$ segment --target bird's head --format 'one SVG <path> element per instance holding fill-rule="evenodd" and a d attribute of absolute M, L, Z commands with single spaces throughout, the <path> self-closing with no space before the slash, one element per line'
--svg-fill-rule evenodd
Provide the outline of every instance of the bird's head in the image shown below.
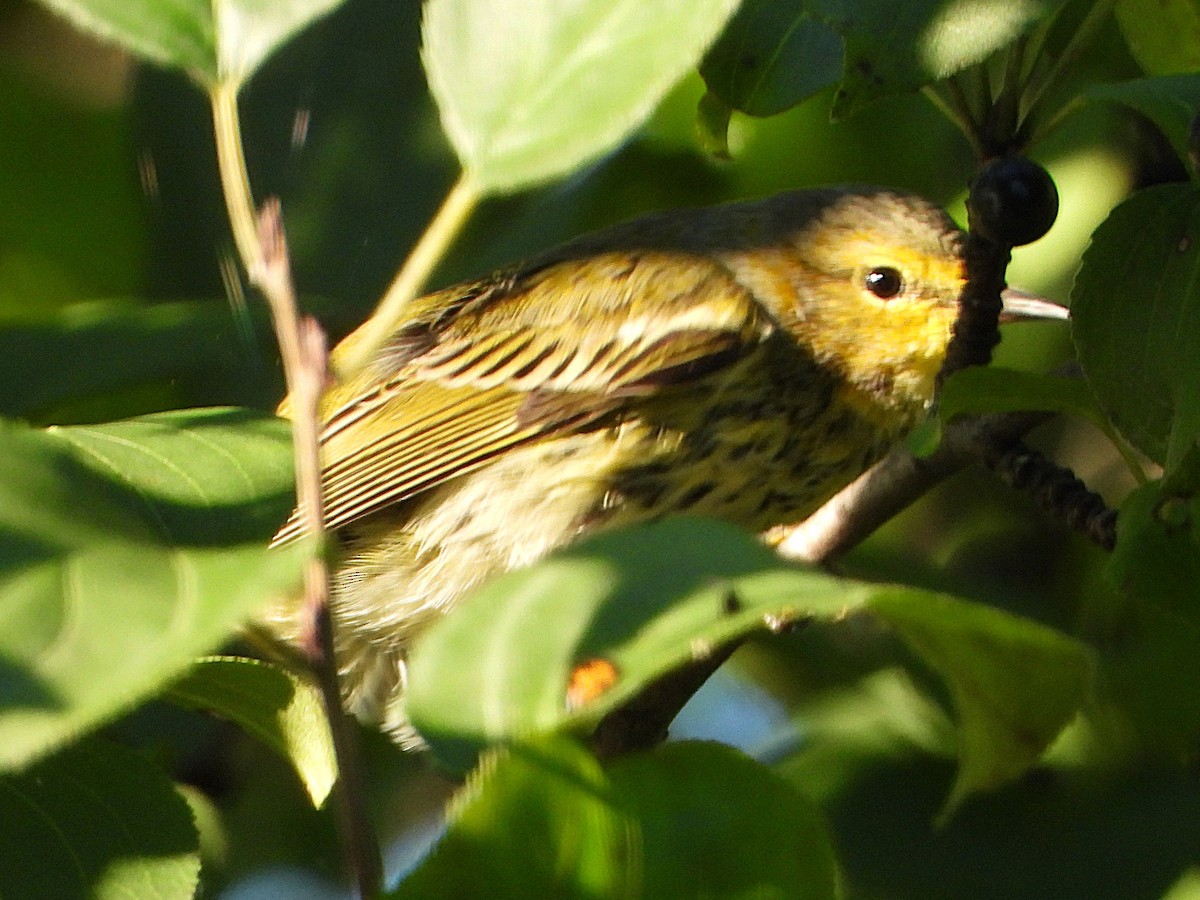
<path fill-rule="evenodd" d="M 780 195 L 771 221 L 779 230 L 776 239 L 782 265 L 771 268 L 776 287 L 759 293 L 774 300 L 776 320 L 823 365 L 835 370 L 851 392 L 860 392 L 865 406 L 884 412 L 900 406 L 909 411 L 927 407 L 933 400 L 936 382 L 960 307 L 959 303 L 966 276 L 963 258 L 964 234 L 942 209 L 918 197 L 881 188 L 848 187 Z M 1013 293 L 1008 317 L 1063 318 L 1066 312 L 1059 306 Z M 779 283 L 780 274 L 787 273 L 787 287 Z"/>

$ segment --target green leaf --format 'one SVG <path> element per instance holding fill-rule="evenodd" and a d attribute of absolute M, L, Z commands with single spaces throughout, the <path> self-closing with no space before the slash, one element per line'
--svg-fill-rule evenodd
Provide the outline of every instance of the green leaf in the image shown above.
<path fill-rule="evenodd" d="M 1090 685 L 1093 665 L 1089 652 L 1078 642 L 1044 626 L 980 604 L 966 603 L 947 596 L 912 590 L 883 591 L 871 600 L 870 609 L 888 623 L 949 688 L 957 717 L 959 732 L 959 770 L 942 815 L 943 820 L 970 794 L 993 789 L 1011 781 L 1031 767 L 1080 708 Z"/>
<path fill-rule="evenodd" d="M 116 392 L 169 383 L 182 406 L 199 406 L 207 394 L 246 395 L 245 401 L 268 399 L 253 395 L 257 386 L 261 395 L 272 382 L 267 376 L 268 365 L 254 334 L 262 314 L 238 320 L 226 301 L 193 301 L 147 305 L 133 301 L 105 301 L 79 304 L 0 330 L 0 414 L 19 418 L 51 414 L 63 404 L 81 400 L 112 405 Z"/>
<path fill-rule="evenodd" d="M 1195 364 L 1196 347 L 1200 345 L 1200 193 L 1192 185 L 1168 184 L 1141 191 L 1117 207 L 1095 232 L 1072 290 L 1072 331 L 1080 363 L 1102 408 L 1131 443 L 1170 472 L 1200 436 L 1200 369 Z"/>
<path fill-rule="evenodd" d="M 1119 645 L 1102 656 L 1101 682 L 1110 701 L 1115 700 L 1120 713 L 1127 718 L 1126 729 L 1149 756 L 1186 758 L 1200 740 L 1200 692 L 1183 688 L 1200 682 L 1200 618 L 1194 608 L 1185 614 L 1156 603 L 1154 594 L 1140 594 L 1142 588 L 1152 587 L 1147 581 L 1131 586 L 1138 590 L 1137 602 L 1122 623 Z"/>
<path fill-rule="evenodd" d="M 842 69 L 842 40 L 838 33 L 792 0 L 745 0 L 718 40 L 705 57 L 700 72 L 709 90 L 728 106 L 754 116 L 766 117 L 785 111 L 840 80 Z"/>
<path fill-rule="evenodd" d="M 1194 72 L 1200 69 L 1200 6 L 1193 0 L 1118 0 L 1115 9 L 1116 17 L 1133 57 L 1148 74 L 1157 75 Z"/>
<path fill-rule="evenodd" d="M 874 100 L 890 94 L 907 93 L 980 62 L 1011 43 L 1034 24 L 1053 14 L 1066 0 L 1016 0 L 982 3 L 971 0 L 917 0 L 900 4 L 887 0 L 807 0 L 806 6 L 843 36 L 845 45 L 844 76 L 832 108 L 835 118 L 848 116 Z"/>
<path fill-rule="evenodd" d="M 236 657 L 211 657 L 197 661 L 184 676 L 168 689 L 165 698 L 185 707 L 212 712 L 231 720 L 292 763 L 315 807 L 322 806 L 337 778 L 337 765 L 327 718 L 318 692 L 313 686 L 280 667 L 260 660 Z"/>
<path fill-rule="evenodd" d="M 119 900 L 132 897 L 187 900 L 197 894 L 200 866 L 197 836 L 187 804 L 164 775 L 139 755 L 113 744 L 90 740 L 49 758 L 24 773 L 0 776 L 0 882 L 5 897 L 54 900 Z"/>
<path fill-rule="evenodd" d="M 473 596 L 467 607 L 442 620 L 415 648 L 409 667 L 407 701 L 410 718 L 446 764 L 468 769 L 481 748 L 493 740 L 575 724 L 591 724 L 638 693 L 651 680 L 762 626 L 765 617 L 786 622 L 811 613 L 831 616 L 866 599 L 868 588 L 812 569 L 785 565 L 755 538 L 722 522 L 680 517 L 583 541 L 555 554 L 541 564 L 499 577 Z M 616 683 L 578 710 L 568 691 L 574 669 L 593 660 L 602 660 L 617 673 Z"/>
<path fill-rule="evenodd" d="M 728 161 L 731 157 L 728 140 L 728 131 L 733 110 L 719 97 L 711 91 L 705 93 L 697 105 L 696 128 L 699 141 L 706 152 L 718 159 Z"/>
<path fill-rule="evenodd" d="M 480 192 L 509 192 L 562 175 L 607 153 L 642 124 L 675 83 L 697 63 L 737 5 L 737 0 L 661 0 L 650 13 L 642 0 L 575 0 L 571 3 L 531 3 L 526 0 L 428 0 L 423 18 L 423 58 L 428 80 L 446 132 L 467 174 Z"/>
<path fill-rule="evenodd" d="M 1029 766 L 1077 710 L 1087 678 L 1088 656 L 1078 643 L 1039 624 L 950 597 L 852 581 L 781 561 L 752 537 L 720 522 L 679 518 L 603 535 L 560 551 L 537 566 L 503 576 L 481 590 L 418 642 L 409 666 L 408 712 L 438 758 L 452 767 L 467 768 L 489 743 L 532 733 L 588 727 L 666 673 L 764 625 L 810 617 L 834 623 L 859 608 L 878 612 L 948 684 L 960 717 L 962 770 L 950 802 L 954 805 L 970 792 L 996 786 Z M 601 676 L 581 703 L 568 687 L 599 660 Z"/>
<path fill-rule="evenodd" d="M 1042 412 L 1072 415 L 1091 423 L 1106 434 L 1125 458 L 1132 472 L 1140 472 L 1140 467 L 1114 429 L 1108 418 L 1099 408 L 1088 382 L 1076 377 L 1033 373 L 993 366 L 967 368 L 954 373 L 946 382 L 940 395 L 935 433 L 914 451 L 918 455 L 927 455 L 936 449 L 941 426 L 959 415 L 999 414 L 1017 412 Z M 908 446 L 913 447 L 914 435 L 908 439 Z"/>
<path fill-rule="evenodd" d="M 210 87 L 221 81 L 245 81 L 275 49 L 308 24 L 337 7 L 344 0 L 176 0 L 167 4 L 158 0 L 40 0 L 43 4 L 66 18 L 79 28 L 116 43 L 145 60 L 166 66 L 184 69 L 203 86 Z"/>
<path fill-rule="evenodd" d="M 215 79 L 215 31 L 210 0 L 182 0 L 168 4 L 151 0 L 39 0 L 42 4 L 66 18 L 79 29 L 120 45 L 134 54 L 150 62 L 185 69 L 205 79 Z"/>
<path fill-rule="evenodd" d="M 1189 159 L 1189 134 L 1192 120 L 1200 110 L 1200 75 L 1191 72 L 1187 74 L 1160 76 L 1092 86 L 1085 92 L 1089 97 L 1123 104 L 1150 119 L 1162 132 L 1185 165 Z"/>
<path fill-rule="evenodd" d="M 302 550 L 268 550 L 265 545 L 292 505 L 289 425 L 266 414 L 233 408 L 166 413 L 107 425 L 36 430 L 9 423 L 0 426 L 0 595 L 0 768 L 21 766 L 126 710 L 156 690 L 199 655 L 212 651 L 271 597 L 297 588 Z"/>
<path fill-rule="evenodd" d="M 1102 427 L 1107 427 L 1107 418 L 1100 412 L 1086 382 L 1077 377 L 1040 374 L 990 366 L 967 368 L 954 373 L 946 382 L 939 397 L 939 418 L 947 423 L 957 415 L 1041 411 L 1074 415 Z"/>
<path fill-rule="evenodd" d="M 1121 590 L 1132 598 L 1172 609 L 1191 618 L 1194 626 L 1200 626 L 1200 603 L 1197 599 L 1197 586 L 1200 582 L 1200 499 L 1190 489 L 1184 493 L 1167 492 L 1160 481 L 1143 486 L 1130 494 L 1123 503 L 1117 520 L 1118 541 L 1108 566 L 1108 574 Z"/>
<path fill-rule="evenodd" d="M 553 739 L 519 745 L 486 760 L 456 802 L 448 831 L 428 859 L 391 895 L 396 898 L 485 896 L 497 898 L 558 897 L 744 897 L 833 898 L 838 896 L 837 875 L 830 842 L 818 811 L 783 779 L 734 750 L 716 744 L 678 743 L 618 760 L 606 772 L 592 755 L 569 740 Z"/>

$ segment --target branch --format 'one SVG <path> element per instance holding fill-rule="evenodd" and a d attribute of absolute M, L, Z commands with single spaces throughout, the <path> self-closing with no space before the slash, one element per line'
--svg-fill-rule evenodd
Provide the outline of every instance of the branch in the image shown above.
<path fill-rule="evenodd" d="M 383 877 L 379 846 L 369 815 L 363 785 L 361 756 L 355 728 L 343 710 L 334 652 L 335 642 L 329 603 L 329 573 L 323 549 L 325 542 L 319 456 L 319 405 L 328 377 L 328 356 L 324 333 L 314 318 L 299 316 L 278 200 L 270 200 L 263 206 L 258 219 L 257 244 L 261 255 L 250 268 L 251 279 L 267 298 L 281 350 L 291 403 L 298 504 L 303 513 L 307 533 L 317 538 L 318 548 L 307 561 L 304 576 L 304 634 L 299 647 L 316 680 L 330 728 L 339 771 L 335 800 L 346 865 L 362 897 L 376 897 Z"/>
<path fill-rule="evenodd" d="M 894 449 L 882 460 L 841 491 L 804 521 L 775 533 L 777 551 L 786 558 L 822 564 L 829 563 L 848 552 L 881 526 L 946 478 L 1001 447 L 1010 446 L 1033 428 L 1051 417 L 1044 413 L 1013 413 L 1000 415 L 959 417 L 944 427 L 939 447 L 928 457 L 916 457 L 902 446 Z"/>

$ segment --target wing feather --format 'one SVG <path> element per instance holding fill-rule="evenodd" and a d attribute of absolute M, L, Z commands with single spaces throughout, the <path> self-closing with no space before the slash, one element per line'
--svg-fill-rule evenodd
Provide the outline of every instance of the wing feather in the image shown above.
<path fill-rule="evenodd" d="M 322 436 L 323 487 L 327 528 L 335 529 L 485 465 L 499 453 L 549 433 L 566 431 L 637 397 L 706 375 L 753 350 L 773 331 L 773 324 L 747 289 L 716 261 L 674 253 L 622 250 L 565 261 L 425 297 L 375 367 L 329 393 Z M 275 538 L 277 544 L 295 539 L 302 529 L 296 512 Z"/>

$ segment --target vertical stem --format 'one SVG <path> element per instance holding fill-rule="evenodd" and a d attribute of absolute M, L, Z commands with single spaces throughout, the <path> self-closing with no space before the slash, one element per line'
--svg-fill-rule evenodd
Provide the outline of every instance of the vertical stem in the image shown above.
<path fill-rule="evenodd" d="M 1002 306 L 1001 293 L 1005 286 L 1005 272 L 1011 257 L 1011 248 L 996 244 L 984 238 L 971 228 L 968 232 L 963 253 L 967 277 L 960 299 L 960 313 L 956 320 L 944 363 L 938 377 L 939 386 L 953 371 L 973 365 L 985 365 L 990 361 L 993 348 L 999 341 L 998 319 Z"/>
<path fill-rule="evenodd" d="M 308 561 L 305 572 L 304 606 L 307 631 L 302 640 L 302 650 L 316 679 L 329 725 L 338 767 L 338 779 L 333 796 L 346 867 L 357 886 L 360 897 L 369 899 L 377 895 L 383 877 L 378 840 L 371 822 L 364 786 L 361 752 L 355 727 L 343 709 L 335 652 L 336 643 L 329 599 L 329 573 L 325 555 L 320 549 Z M 306 533 L 325 538 L 319 456 L 319 406 L 326 382 L 328 357 L 324 333 L 314 319 L 307 317 L 296 321 L 302 364 L 291 385 L 293 430 L 298 483 L 304 495 L 299 505 L 305 510 Z"/>
<path fill-rule="evenodd" d="M 343 709 L 335 656 L 335 636 L 329 602 L 329 573 L 323 549 L 325 533 L 319 450 L 319 406 L 328 376 L 325 335 L 315 320 L 298 312 L 278 200 L 265 203 L 254 238 L 261 255 L 248 270 L 251 278 L 268 300 L 281 349 L 290 397 L 298 501 L 307 534 L 317 538 L 318 548 L 307 561 L 304 574 L 305 632 L 299 646 L 317 682 L 330 728 L 339 774 L 334 800 L 347 867 L 364 899 L 376 896 L 381 883 L 382 871 L 378 842 L 371 823 L 364 790 L 357 734 Z"/>
<path fill-rule="evenodd" d="M 1044 102 L 1046 92 L 1050 87 L 1061 83 L 1070 69 L 1091 42 L 1103 22 L 1111 14 L 1117 0 L 1096 0 L 1072 35 L 1066 46 L 1050 68 L 1040 73 L 1036 79 L 1032 79 L 1027 87 L 1025 99 L 1025 114 L 1019 126 L 1023 133 L 1027 133 L 1032 129 L 1028 124 L 1038 113 L 1039 106 Z M 1031 127 L 1036 129 L 1036 121 Z"/>
<path fill-rule="evenodd" d="M 1019 122 L 1021 94 L 1020 74 L 1023 69 L 1023 60 L 1026 40 L 1021 36 L 1007 51 L 1001 87 L 989 112 L 987 130 L 992 144 L 998 149 L 1009 149 L 1016 134 Z"/>
<path fill-rule="evenodd" d="M 921 89 L 925 97 L 953 124 L 957 127 L 967 140 L 977 158 L 982 158 L 982 146 L 979 142 L 976 130 L 967 113 L 956 103 L 952 104 L 932 85 L 927 85 Z"/>
<path fill-rule="evenodd" d="M 212 88 L 210 95 L 220 179 L 236 247 L 244 269 L 249 273 L 257 263 L 260 257 L 255 208 L 249 181 L 241 135 L 237 98 L 240 81 L 222 81 Z"/>
<path fill-rule="evenodd" d="M 967 68 L 960 76 L 967 81 L 974 94 L 974 121 L 984 124 L 993 105 L 994 95 L 991 75 L 989 67 L 985 61 Z"/>
<path fill-rule="evenodd" d="M 461 230 L 481 198 L 480 190 L 465 172 L 458 179 L 412 250 L 371 317 L 339 345 L 334 354 L 335 366 L 343 376 L 362 369 L 395 328 L 407 306 L 427 280 L 433 269 Z"/>

